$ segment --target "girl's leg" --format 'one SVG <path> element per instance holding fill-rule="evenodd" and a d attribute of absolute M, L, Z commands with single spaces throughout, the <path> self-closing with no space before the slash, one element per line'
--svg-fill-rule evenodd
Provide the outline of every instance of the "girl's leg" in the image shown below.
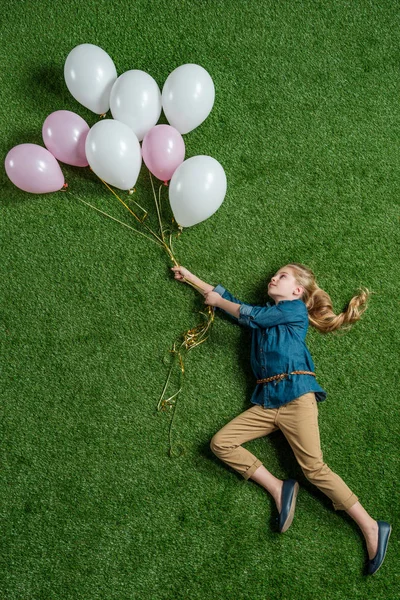
<path fill-rule="evenodd" d="M 374 558 L 377 552 L 378 540 L 378 524 L 367 512 L 358 501 L 350 508 L 346 512 L 359 526 L 365 538 L 367 547 L 368 554 L 370 559 Z"/>
<path fill-rule="evenodd" d="M 273 475 L 262 465 L 249 477 L 255 481 L 267 490 L 272 496 L 276 504 L 279 514 L 281 510 L 281 496 L 282 492 L 283 480 L 278 479 Z"/>
<path fill-rule="evenodd" d="M 359 526 L 366 540 L 369 557 L 373 558 L 376 554 L 378 541 L 378 527 L 376 523 L 359 503 L 358 499 L 339 476 L 331 471 L 329 467 L 324 463 L 321 449 L 318 422 L 318 410 L 314 393 L 308 393 L 280 408 L 277 419 L 277 423 L 290 444 L 298 462 L 308 480 L 315 485 L 332 500 L 335 510 L 345 510 L 355 521 Z"/>
<path fill-rule="evenodd" d="M 212 439 L 210 445 L 212 450 L 219 458 L 238 472 L 246 479 L 254 480 L 272 494 L 280 510 L 280 494 L 283 482 L 272 475 L 253 454 L 241 446 L 245 442 L 265 436 L 277 429 L 275 422 L 278 409 L 265 409 L 261 406 L 255 405 L 225 425 Z"/>

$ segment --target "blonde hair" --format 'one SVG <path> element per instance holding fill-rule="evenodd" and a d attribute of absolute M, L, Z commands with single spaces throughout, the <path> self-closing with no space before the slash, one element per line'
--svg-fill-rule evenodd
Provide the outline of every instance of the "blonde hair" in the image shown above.
<path fill-rule="evenodd" d="M 329 295 L 317 285 L 314 274 L 310 268 L 298 263 L 293 263 L 285 266 L 292 268 L 296 282 L 304 288 L 304 292 L 301 299 L 304 301 L 308 310 L 310 324 L 323 333 L 331 332 L 340 329 L 348 330 L 354 322 L 358 321 L 360 317 L 367 307 L 367 300 L 371 292 L 367 289 L 361 288 L 358 294 L 351 299 L 344 311 L 337 315 L 334 313 L 331 299 Z"/>

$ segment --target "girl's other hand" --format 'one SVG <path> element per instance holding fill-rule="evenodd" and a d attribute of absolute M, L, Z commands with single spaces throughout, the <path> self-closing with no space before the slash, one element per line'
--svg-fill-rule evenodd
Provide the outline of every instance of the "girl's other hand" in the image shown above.
<path fill-rule="evenodd" d="M 218 307 L 221 299 L 221 295 L 216 292 L 210 291 L 211 292 L 207 292 L 204 294 L 205 300 L 205 304 L 209 305 L 210 306 Z"/>
<path fill-rule="evenodd" d="M 187 279 L 189 280 L 192 274 L 189 270 L 182 266 L 175 266 L 170 269 L 174 272 L 174 278 L 180 281 L 184 281 L 182 280 Z"/>

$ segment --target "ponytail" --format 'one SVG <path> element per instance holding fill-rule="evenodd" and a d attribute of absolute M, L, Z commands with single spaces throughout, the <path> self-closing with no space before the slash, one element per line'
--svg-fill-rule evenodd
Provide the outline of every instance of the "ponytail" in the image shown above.
<path fill-rule="evenodd" d="M 306 303 L 309 314 L 309 320 L 310 324 L 323 333 L 332 332 L 339 329 L 348 330 L 354 322 L 358 321 L 367 307 L 367 300 L 370 293 L 368 289 L 360 289 L 360 292 L 351 299 L 344 311 L 337 315 L 333 312 L 332 302 L 328 294 L 319 287 L 310 297 Z"/>
<path fill-rule="evenodd" d="M 354 322 L 358 321 L 367 307 L 367 301 L 369 296 L 372 292 L 367 289 L 361 288 L 358 293 L 350 301 L 344 311 L 339 314 L 335 314 L 330 296 L 316 284 L 314 273 L 309 268 L 297 263 L 286 265 L 294 270 L 294 275 L 297 281 L 304 289 L 302 299 L 306 305 L 308 311 L 310 324 L 322 333 L 332 332 L 339 329 L 348 330 Z"/>

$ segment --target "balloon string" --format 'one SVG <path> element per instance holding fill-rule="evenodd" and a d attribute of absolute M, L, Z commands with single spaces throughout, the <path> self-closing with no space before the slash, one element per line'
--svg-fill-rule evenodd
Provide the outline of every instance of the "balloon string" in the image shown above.
<path fill-rule="evenodd" d="M 174 451 L 174 448 L 172 440 L 172 428 L 176 414 L 177 410 L 177 406 L 175 406 L 175 410 L 174 410 L 170 424 L 169 431 L 169 456 L 172 458 L 177 458 L 182 455 L 184 454 L 184 449 L 182 445 L 177 443 L 176 447 L 177 451 Z"/>
<path fill-rule="evenodd" d="M 101 210 L 89 203 L 70 191 L 69 190 L 68 194 L 80 201 L 94 210 L 100 213 L 122 225 L 127 228 L 140 235 L 146 238 L 159 246 L 160 244 L 154 240 L 150 237 L 143 233 L 138 231 L 129 225 L 113 217 L 107 213 Z"/>
<path fill-rule="evenodd" d="M 139 218 L 115 192 L 106 182 L 99 177 L 99 178 L 104 184 L 129 212 L 153 235 L 164 248 L 175 265 L 178 266 L 178 263 L 172 253 L 168 245 L 165 240 L 161 238 L 149 227 L 144 222 L 144 218 L 143 220 Z M 147 216 L 147 210 L 146 213 Z"/>
<path fill-rule="evenodd" d="M 77 195 L 68 190 L 68 194 L 70 195 L 91 208 L 96 211 L 111 219 L 127 228 L 151 241 L 157 245 L 160 246 L 160 245 L 164 247 L 164 245 L 157 242 L 150 237 L 127 224 L 119 220 L 105 212 L 101 210 L 84 200 Z M 196 289 L 201 292 L 201 288 L 195 284 L 184 278 L 187 283 Z M 174 257 L 174 262 L 176 266 L 180 266 Z M 170 243 L 172 246 L 171 241 L 170 239 Z M 66 189 L 62 191 L 67 191 Z"/>
<path fill-rule="evenodd" d="M 145 214 L 143 218 L 141 220 L 129 207 L 116 193 L 104 180 L 99 177 L 99 178 L 103 183 L 111 192 L 124 206 L 139 222 L 143 224 L 143 222 L 147 215 L 147 211 L 138 205 L 144 212 Z M 135 204 L 138 204 L 135 202 L 134 200 Z"/>
<path fill-rule="evenodd" d="M 158 244 L 162 246 L 167 252 L 170 258 L 175 266 L 179 266 L 178 262 L 174 256 L 172 250 L 172 233 L 170 239 L 170 246 L 166 243 L 164 238 L 160 239 L 143 221 L 145 216 L 142 221 L 126 204 L 116 193 L 105 181 L 99 177 L 99 178 L 107 188 L 136 219 L 154 236 Z M 184 281 L 197 290 L 202 293 L 201 288 L 195 284 L 184 278 Z M 153 185 L 153 191 L 156 205 L 157 207 L 157 202 L 155 193 Z M 147 235 L 140 233 L 146 238 L 151 239 Z M 132 228 L 131 228 L 134 232 L 141 233 Z M 146 215 L 149 214 L 145 210 Z M 181 231 L 177 234 L 180 235 Z"/>
<path fill-rule="evenodd" d="M 150 170 L 149 169 L 149 173 L 151 184 L 156 207 L 158 218 L 160 229 L 161 237 L 162 235 L 162 239 L 164 242 L 164 236 L 162 223 L 161 214 L 161 206 L 159 206 L 157 202 L 157 198 L 154 187 L 153 181 Z"/>
<path fill-rule="evenodd" d="M 174 356 L 172 364 L 170 368 L 166 383 L 162 392 L 157 408 L 158 411 L 163 410 L 176 404 L 174 400 L 182 390 L 183 377 L 185 372 L 184 363 L 184 359 L 182 349 L 188 352 L 192 349 L 205 342 L 209 337 L 207 334 L 214 320 L 214 308 L 208 305 L 206 313 L 199 311 L 206 319 L 206 323 L 200 324 L 182 334 L 183 340 L 177 351 L 176 346 L 176 342 L 174 342 L 173 347 L 170 351 Z M 168 386 L 174 364 L 178 360 L 181 373 L 181 385 L 177 392 L 165 400 L 164 398 L 165 393 Z"/>
<path fill-rule="evenodd" d="M 214 320 L 214 307 L 207 306 L 206 312 L 199 311 L 206 318 L 206 322 L 198 325 L 182 334 L 183 340 L 178 349 L 175 342 L 171 351 L 174 356 L 157 408 L 158 411 L 170 408 L 174 408 L 169 430 L 169 453 L 170 457 L 179 456 L 184 452 L 182 446 L 178 444 L 179 452 L 174 454 L 172 439 L 172 429 L 174 421 L 178 397 L 182 390 L 185 371 L 184 362 L 184 351 L 188 352 L 204 342 L 208 339 L 208 332 Z M 170 232 L 169 239 L 169 246 L 165 240 L 161 214 L 161 185 L 160 187 L 158 203 L 153 183 L 151 178 L 152 188 L 160 227 L 161 239 L 143 222 L 144 218 L 140 219 L 119 197 L 105 181 L 100 179 L 112 193 L 137 220 L 147 229 L 151 232 L 155 240 L 141 232 L 106 213 L 69 191 L 72 196 L 94 210 L 117 222 L 127 228 L 161 246 L 166 250 L 173 263 L 177 266 L 179 265 L 173 253 L 172 244 L 172 232 Z M 172 371 L 177 361 L 180 369 L 180 381 L 179 389 L 167 399 L 163 398 L 169 385 Z M 203 290 L 198 286 L 184 277 L 183 280 L 203 295 Z M 181 234 L 182 228 L 180 227 L 177 237 Z"/>

